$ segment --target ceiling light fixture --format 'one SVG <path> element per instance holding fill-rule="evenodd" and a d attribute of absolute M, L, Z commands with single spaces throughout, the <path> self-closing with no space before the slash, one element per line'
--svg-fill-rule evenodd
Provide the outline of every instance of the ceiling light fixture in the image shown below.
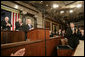
<path fill-rule="evenodd" d="M 15 8 L 18 9 L 18 5 L 15 5 Z"/>
<path fill-rule="evenodd" d="M 73 10 L 68 11 L 71 13 L 73 13 Z"/>
<path fill-rule="evenodd" d="M 61 14 L 65 12 L 64 11 L 60 11 Z"/>
<path fill-rule="evenodd" d="M 41 4 L 43 1 L 40 1 Z"/>
<path fill-rule="evenodd" d="M 80 8 L 82 7 L 82 4 L 76 4 L 78 5 L 75 7 Z"/>
<path fill-rule="evenodd" d="M 53 8 L 58 8 L 60 6 L 57 4 L 53 4 Z"/>
<path fill-rule="evenodd" d="M 46 6 L 48 6 L 47 4 Z"/>

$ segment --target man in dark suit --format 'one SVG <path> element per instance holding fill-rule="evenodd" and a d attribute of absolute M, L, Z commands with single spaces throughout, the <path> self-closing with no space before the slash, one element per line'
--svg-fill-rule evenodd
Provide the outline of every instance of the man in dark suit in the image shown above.
<path fill-rule="evenodd" d="M 26 19 L 26 25 L 23 26 L 23 29 L 25 32 L 26 37 L 25 38 L 27 41 L 27 33 L 28 31 L 33 29 L 33 26 L 31 24 L 31 19 Z"/>
<path fill-rule="evenodd" d="M 26 19 L 26 25 L 24 25 L 24 30 L 27 31 L 34 29 L 33 28 L 33 26 L 31 24 L 31 20 L 30 19 Z"/>
<path fill-rule="evenodd" d="M 5 20 L 1 22 L 1 26 L 3 30 L 10 30 L 11 25 L 12 26 L 9 21 L 9 17 L 5 17 Z"/>
<path fill-rule="evenodd" d="M 19 18 L 15 24 L 16 26 L 16 30 L 22 30 L 22 28 L 23 24 L 21 19 Z"/>
<path fill-rule="evenodd" d="M 79 38 L 77 38 L 77 29 L 75 27 L 74 23 L 70 23 L 70 28 L 67 29 L 66 34 L 66 38 L 68 38 L 68 43 L 71 47 L 75 49 L 79 43 Z"/>

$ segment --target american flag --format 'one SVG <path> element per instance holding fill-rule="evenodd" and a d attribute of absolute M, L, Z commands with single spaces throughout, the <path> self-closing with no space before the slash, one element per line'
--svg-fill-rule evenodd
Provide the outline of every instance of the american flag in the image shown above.
<path fill-rule="evenodd" d="M 11 25 L 12 23 L 11 31 L 15 31 L 16 28 L 15 23 L 19 18 L 20 14 L 19 16 L 19 13 L 16 13 L 12 12 L 11 15 Z"/>

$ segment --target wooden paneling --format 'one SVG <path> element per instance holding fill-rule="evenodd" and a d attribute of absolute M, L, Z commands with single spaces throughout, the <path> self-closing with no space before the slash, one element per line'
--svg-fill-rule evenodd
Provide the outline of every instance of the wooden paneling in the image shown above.
<path fill-rule="evenodd" d="M 9 43 L 18 42 L 26 40 L 25 39 L 25 33 L 22 31 L 1 31 L 1 40 L 2 44 Z"/>
<path fill-rule="evenodd" d="M 36 41 L 24 41 L 24 42 L 16 42 L 17 43 L 3 44 L 1 45 L 1 56 L 10 56 L 11 53 L 15 53 L 17 50 L 19 50 L 19 49 L 24 48 L 26 49 L 25 54 L 24 56 L 45 56 L 45 50 L 46 50 L 46 56 L 53 56 L 53 55 L 57 55 L 57 46 L 60 45 L 60 39 L 64 37 L 55 37 L 55 38 L 49 38 L 49 39 L 46 39 L 46 48 L 45 48 L 45 40 L 36 40 Z M 64 52 L 68 53 L 65 50 Z M 60 53 L 58 53 L 58 56 Z M 69 51 L 68 51 L 69 52 Z M 67 54 L 68 55 L 68 54 Z"/>
<path fill-rule="evenodd" d="M 59 49 L 57 50 L 58 56 L 72 56 L 72 54 L 74 51 L 70 49 Z"/>
<path fill-rule="evenodd" d="M 60 40 L 60 38 L 55 39 L 57 38 L 53 39 L 51 39 L 46 41 L 46 43 L 47 49 L 46 47 L 47 51 L 47 56 L 51 56 L 56 55 L 57 54 L 56 49 L 56 48 L 59 44 Z M 56 51 L 56 54 L 55 53 Z"/>
<path fill-rule="evenodd" d="M 48 28 L 50 31 L 50 22 L 49 21 L 45 21 L 45 28 Z"/>
<path fill-rule="evenodd" d="M 24 56 L 45 56 L 45 42 L 43 39 L 42 41 L 32 42 L 25 42 L 12 44 L 4 45 L 1 46 L 1 56 L 10 56 L 11 53 L 14 53 L 18 50 L 22 48 L 25 48 L 26 49 L 25 53 L 26 52 Z M 47 55 L 46 56 L 51 56 L 56 46 L 60 44 L 59 43 L 60 38 L 54 38 L 52 39 L 47 39 L 46 42 L 47 49 L 46 47 Z"/>
<path fill-rule="evenodd" d="M 3 36 L 3 32 L 1 32 L 1 44 L 4 43 Z"/>
<path fill-rule="evenodd" d="M 43 29 L 37 28 L 39 29 L 34 29 L 30 31 L 28 31 L 27 35 L 28 36 L 26 37 L 32 41 L 40 40 L 44 40 L 45 38 L 45 34 L 46 36 L 46 39 L 49 39 L 50 37 L 49 30 L 47 29 Z M 46 31 L 46 34 L 45 33 Z"/>

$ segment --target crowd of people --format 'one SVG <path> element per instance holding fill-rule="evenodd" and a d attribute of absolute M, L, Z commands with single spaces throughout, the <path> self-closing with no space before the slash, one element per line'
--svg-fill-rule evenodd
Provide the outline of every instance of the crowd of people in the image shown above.
<path fill-rule="evenodd" d="M 59 29 L 59 31 L 55 33 L 54 33 L 50 31 L 50 37 L 53 37 L 54 35 L 58 36 L 62 36 L 66 39 L 62 39 L 67 42 L 68 42 L 68 46 L 69 44 L 74 50 L 76 48 L 79 43 L 79 40 L 84 40 L 84 29 L 82 27 L 76 28 L 74 23 L 70 23 L 70 27 L 69 27 L 65 30 Z M 27 34 L 27 31 L 33 29 L 33 26 L 31 24 L 31 20 L 30 19 L 26 19 L 26 24 L 23 24 L 22 19 L 19 18 L 16 22 L 15 24 L 16 28 L 16 30 L 21 30 L 25 31 L 26 34 L 25 35 Z M 9 17 L 4 17 L 6 18 L 2 21 L 1 22 L 1 29 L 4 30 L 10 30 L 10 29 L 12 26 L 10 22 L 9 21 Z M 13 56 L 20 55 L 18 56 L 22 55 L 22 57 L 25 53 L 25 48 L 23 49 L 21 49 L 14 54 L 11 54 L 11 56 Z"/>
<path fill-rule="evenodd" d="M 69 26 L 66 30 L 59 29 L 59 31 L 55 33 L 51 32 L 50 33 L 50 37 L 53 37 L 54 35 L 59 36 L 63 36 L 64 37 L 64 41 L 68 41 L 68 45 L 69 45 L 73 48 L 75 49 L 79 43 L 79 40 L 84 40 L 84 28 L 81 27 L 77 28 L 76 28 L 74 23 L 72 21 L 70 24 L 70 28 Z M 63 41 L 63 43 L 64 43 L 64 42 Z"/>
<path fill-rule="evenodd" d="M 26 23 L 25 21 L 26 24 L 23 24 L 22 19 L 19 18 L 15 23 L 15 29 L 16 31 L 20 31 L 21 30 L 25 32 L 25 40 L 27 40 L 27 31 L 34 29 L 33 28 L 32 24 L 31 23 L 31 19 L 26 19 Z M 12 24 L 9 22 L 9 17 L 5 17 L 5 19 L 1 21 L 1 30 L 10 31 L 11 31 Z"/>
<path fill-rule="evenodd" d="M 33 26 L 31 24 L 31 19 L 26 19 L 26 23 L 25 21 L 26 24 L 23 24 L 22 19 L 19 18 L 16 22 L 15 25 L 16 29 L 14 30 L 24 30 L 25 31 L 33 29 Z M 12 25 L 9 21 L 9 17 L 5 17 L 5 19 L 1 21 L 1 29 L 4 30 L 11 30 L 10 27 L 11 29 Z"/>

